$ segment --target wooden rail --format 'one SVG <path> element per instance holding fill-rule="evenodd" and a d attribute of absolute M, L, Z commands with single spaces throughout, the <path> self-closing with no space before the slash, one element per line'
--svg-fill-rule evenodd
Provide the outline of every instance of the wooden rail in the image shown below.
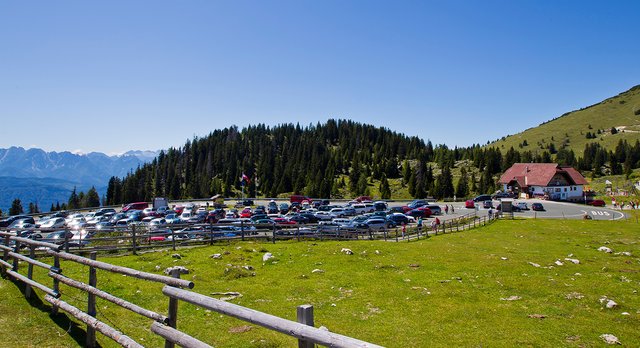
<path fill-rule="evenodd" d="M 129 337 L 91 316 L 77 308 L 59 299 L 46 295 L 44 300 L 64 310 L 72 315 L 79 320 L 110 338 L 124 347 L 137 348 L 144 348 L 144 347 Z"/>
<path fill-rule="evenodd" d="M 346 336 L 326 331 L 310 326 L 278 317 L 234 304 L 219 300 L 189 291 L 168 286 L 165 286 L 162 291 L 166 295 L 173 298 L 245 321 L 259 325 L 269 329 L 275 331 L 304 340 L 330 347 L 366 347 L 371 348 L 380 346 Z"/>

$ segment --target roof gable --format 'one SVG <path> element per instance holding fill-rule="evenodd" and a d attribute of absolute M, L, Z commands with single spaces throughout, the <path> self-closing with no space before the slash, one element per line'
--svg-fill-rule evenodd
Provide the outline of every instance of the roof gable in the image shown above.
<path fill-rule="evenodd" d="M 576 185 L 583 185 L 588 184 L 586 180 L 578 171 L 571 167 L 562 167 L 555 163 L 515 163 L 500 178 L 499 183 L 506 184 L 514 180 L 518 181 L 522 185 L 523 181 L 526 186 L 548 186 L 553 177 L 557 174 L 565 175 L 569 180 L 571 182 Z"/>

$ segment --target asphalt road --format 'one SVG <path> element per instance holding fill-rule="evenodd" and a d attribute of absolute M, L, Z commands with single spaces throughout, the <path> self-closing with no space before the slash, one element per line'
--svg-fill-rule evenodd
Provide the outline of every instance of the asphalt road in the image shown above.
<path fill-rule="evenodd" d="M 615 210 L 604 207 L 595 207 L 579 204 L 564 202 L 558 202 L 534 199 L 516 200 L 513 202 L 526 202 L 529 207 L 536 202 L 542 203 L 545 209 L 544 211 L 537 211 L 529 210 L 518 212 L 514 212 L 514 216 L 518 217 L 537 218 L 579 219 L 583 219 L 584 214 L 590 215 L 593 220 L 616 220 L 626 218 L 625 214 L 619 210 Z M 473 212 L 473 209 L 465 208 L 464 202 L 437 202 L 440 205 L 446 204 L 450 206 L 453 205 L 455 209 L 455 214 L 443 214 L 439 219 L 446 220 Z M 481 204 L 476 204 L 477 216 L 488 215 L 488 209 L 484 209 Z M 495 207 L 500 201 L 493 201 Z"/>

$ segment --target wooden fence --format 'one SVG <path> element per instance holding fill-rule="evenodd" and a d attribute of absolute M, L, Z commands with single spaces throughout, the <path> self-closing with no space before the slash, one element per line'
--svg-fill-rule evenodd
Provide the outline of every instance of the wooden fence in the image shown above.
<path fill-rule="evenodd" d="M 87 326 L 85 346 L 96 347 L 96 331 L 125 347 L 144 347 L 140 343 L 102 321 L 96 319 L 96 298 L 100 298 L 141 316 L 151 320 L 151 331 L 165 339 L 165 348 L 172 348 L 176 344 L 185 347 L 211 347 L 206 343 L 201 341 L 184 332 L 177 330 L 178 306 L 180 300 L 277 331 L 296 338 L 300 347 L 311 347 L 315 344 L 337 347 L 380 347 L 373 344 L 313 327 L 313 307 L 308 305 L 300 306 L 297 310 L 299 322 L 295 322 L 209 297 L 187 290 L 194 288 L 194 283 L 180 278 L 179 269 L 173 269 L 170 276 L 166 276 L 144 272 L 95 260 L 97 254 L 94 250 L 88 258 L 63 251 L 64 246 L 45 242 L 32 240 L 4 232 L 0 232 L 3 241 L 0 245 L 3 255 L 0 264 L 3 274 L 25 284 L 25 297 L 32 297 L 32 287 L 43 291 L 45 300 L 51 304 L 53 313 L 63 310 Z M 162 293 L 168 297 L 168 309 L 166 315 L 152 311 L 96 288 L 98 269 L 143 280 L 165 284 Z M 60 260 L 78 263 L 89 267 L 89 279 L 88 284 L 65 276 L 60 266 Z M 70 304 L 63 299 L 64 292 L 60 291 L 60 284 L 83 291 L 87 296 L 87 307 L 85 311 Z M 52 282 L 51 287 L 33 280 L 34 265 L 44 269 Z M 53 257 L 53 266 L 38 260 L 35 252 L 35 248 L 44 249 L 44 255 Z M 19 261 L 27 262 L 28 268 L 26 276 L 19 273 Z M 28 250 L 28 256 L 23 255 L 23 246 Z"/>

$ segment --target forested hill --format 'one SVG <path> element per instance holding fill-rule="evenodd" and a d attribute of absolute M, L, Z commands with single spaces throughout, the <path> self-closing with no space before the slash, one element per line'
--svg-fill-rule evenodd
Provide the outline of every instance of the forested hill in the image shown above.
<path fill-rule="evenodd" d="M 234 196 L 241 189 L 240 182 L 243 172 L 250 179 L 245 191 L 249 197 L 259 195 L 273 197 L 283 193 L 302 193 L 315 197 L 331 197 L 339 185 L 349 186 L 352 193 L 365 193 L 368 179 L 398 178 L 401 174 L 401 163 L 405 160 L 420 160 L 425 163 L 433 159 L 434 149 L 430 142 L 426 143 L 418 137 L 409 137 L 386 129 L 344 120 L 330 120 L 325 123 L 306 127 L 290 124 L 284 124 L 271 128 L 261 124 L 241 129 L 232 127 L 214 131 L 205 137 L 193 139 L 180 148 L 172 148 L 161 153 L 155 160 L 122 179 L 115 177 L 110 179 L 107 195 L 107 202 L 116 204 L 138 200 L 149 200 L 155 196 L 165 196 L 171 199 L 209 197 L 215 194 L 222 194 L 226 197 Z M 358 190 L 358 181 L 363 190 Z"/>

